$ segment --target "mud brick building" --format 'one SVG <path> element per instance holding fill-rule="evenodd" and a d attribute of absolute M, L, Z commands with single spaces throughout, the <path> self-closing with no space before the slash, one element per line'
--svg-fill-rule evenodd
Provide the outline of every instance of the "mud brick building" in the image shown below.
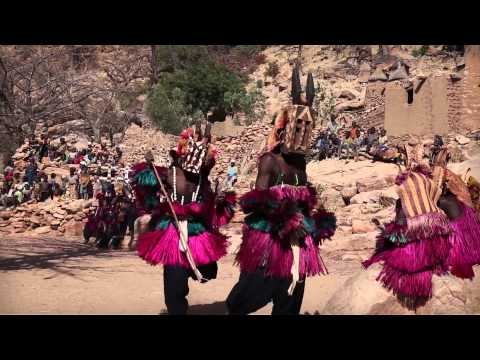
<path fill-rule="evenodd" d="M 451 133 L 467 134 L 480 128 L 480 45 L 475 45 L 466 46 L 465 59 L 465 68 L 461 73 L 451 74 L 450 76 L 446 74 L 428 77 L 419 88 L 414 84 L 413 89 L 406 89 L 400 82 L 387 83 L 385 90 L 385 127 L 389 136 L 401 136 L 409 134 L 423 136 L 430 136 L 435 134 L 444 135 Z"/>
<path fill-rule="evenodd" d="M 460 126 L 463 130 L 472 131 L 480 128 L 480 45 L 470 45 L 465 47 L 465 65 L 464 78 L 461 85 L 462 89 L 462 113 L 460 119 Z"/>
<path fill-rule="evenodd" d="M 437 134 L 444 135 L 448 134 L 450 130 L 449 121 L 449 105 L 447 91 L 450 79 L 446 76 L 442 75 L 428 78 L 421 84 L 415 84 L 410 89 L 406 89 L 401 83 L 397 82 L 387 84 L 385 90 L 385 121 L 384 125 L 389 136 L 399 136 L 410 134 L 419 136 Z"/>

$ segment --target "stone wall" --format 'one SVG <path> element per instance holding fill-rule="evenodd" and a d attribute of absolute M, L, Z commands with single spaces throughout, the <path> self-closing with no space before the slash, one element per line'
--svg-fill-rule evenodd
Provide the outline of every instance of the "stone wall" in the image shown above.
<path fill-rule="evenodd" d="M 463 130 L 470 131 L 475 130 L 480 128 L 480 45 L 466 45 L 465 60 L 465 77 L 463 87 L 463 95 L 462 99 L 463 109 L 463 115 L 461 118 L 461 126 Z"/>
<path fill-rule="evenodd" d="M 361 126 L 365 128 L 376 127 L 384 127 L 385 111 L 385 89 L 386 83 L 380 81 L 376 81 L 378 82 L 369 83 L 367 87 L 366 98 L 366 108 L 364 114 L 361 116 L 360 121 Z"/>
<path fill-rule="evenodd" d="M 409 134 L 422 136 L 436 134 L 445 135 L 449 133 L 448 116 L 448 101 L 447 94 L 448 80 L 445 76 L 429 77 L 416 94 L 414 91 L 412 103 L 408 104 L 408 93 L 400 83 L 396 82 L 387 84 L 385 92 L 385 127 L 389 136 L 400 136 Z"/>
<path fill-rule="evenodd" d="M 459 133 L 460 131 L 460 122 L 462 114 L 462 106 L 463 108 L 462 100 L 462 96 L 463 86 L 464 80 L 460 81 L 449 81 L 447 86 L 448 108 L 448 121 L 449 127 L 452 132 Z"/>

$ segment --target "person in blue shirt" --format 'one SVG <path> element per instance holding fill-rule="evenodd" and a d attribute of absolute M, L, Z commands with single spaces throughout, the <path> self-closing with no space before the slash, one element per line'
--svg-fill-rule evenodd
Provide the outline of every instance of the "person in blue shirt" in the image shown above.
<path fill-rule="evenodd" d="M 229 187 L 233 187 L 237 180 L 238 171 L 234 161 L 231 161 L 229 168 L 228 166 L 227 175 L 227 186 Z"/>
<path fill-rule="evenodd" d="M 318 160 L 322 160 L 328 157 L 329 144 L 329 140 L 327 134 L 323 131 L 320 135 L 316 144 L 316 148 L 318 152 Z"/>

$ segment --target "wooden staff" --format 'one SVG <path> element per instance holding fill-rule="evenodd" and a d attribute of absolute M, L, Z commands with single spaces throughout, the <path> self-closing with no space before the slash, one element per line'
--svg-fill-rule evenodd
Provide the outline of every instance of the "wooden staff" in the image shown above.
<path fill-rule="evenodd" d="M 198 281 L 203 282 L 201 281 L 206 281 L 196 266 L 195 262 L 188 246 L 187 240 L 183 238 L 178 219 L 174 210 L 173 204 L 171 202 L 167 192 L 159 175 L 156 168 L 154 163 L 152 161 L 152 167 L 157 180 L 171 210 L 175 222 L 177 226 L 177 230 L 179 233 L 180 240 L 185 248 L 185 253 L 190 266 L 194 273 Z"/>

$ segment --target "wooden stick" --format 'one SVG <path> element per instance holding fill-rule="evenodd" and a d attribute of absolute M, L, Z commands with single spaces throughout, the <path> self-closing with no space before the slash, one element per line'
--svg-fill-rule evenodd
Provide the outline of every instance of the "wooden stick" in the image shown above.
<path fill-rule="evenodd" d="M 183 241 L 181 232 L 180 234 L 180 229 L 179 222 L 167 192 L 153 162 L 152 161 L 152 166 L 153 170 L 161 189 L 164 194 L 166 198 L 177 226 L 177 230 L 179 233 L 180 241 Z M 185 240 L 184 247 L 186 249 L 185 253 L 188 261 L 198 281 L 205 280 L 200 272 L 197 268 L 192 255 L 188 246 L 188 244 Z"/>

